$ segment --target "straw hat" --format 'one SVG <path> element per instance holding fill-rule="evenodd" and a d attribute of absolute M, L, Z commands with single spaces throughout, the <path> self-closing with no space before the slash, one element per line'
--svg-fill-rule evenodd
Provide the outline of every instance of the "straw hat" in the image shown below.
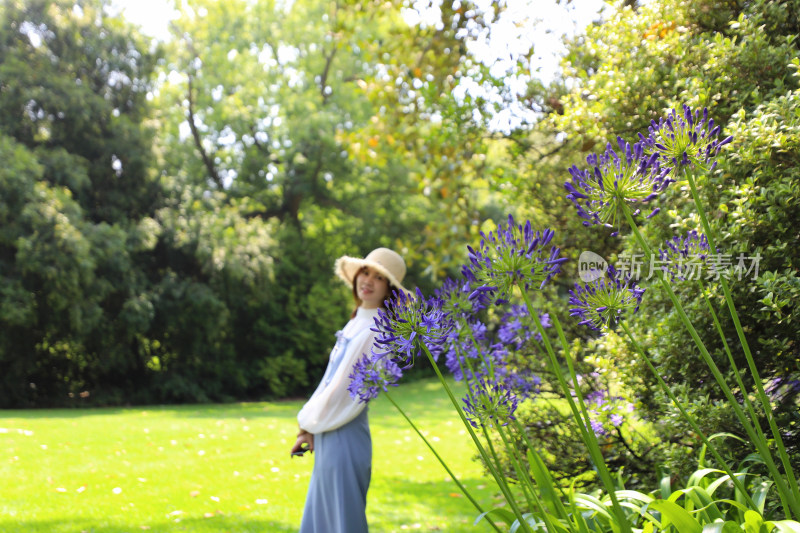
<path fill-rule="evenodd" d="M 406 266 L 402 257 L 396 252 L 387 248 L 378 248 L 370 252 L 364 259 L 347 256 L 343 256 L 337 259 L 334 266 L 334 271 L 348 286 L 352 286 L 354 278 L 361 269 L 366 266 L 374 269 L 381 273 L 389 282 L 392 286 L 406 293 L 410 292 L 401 285 L 402 281 L 406 273 Z"/>

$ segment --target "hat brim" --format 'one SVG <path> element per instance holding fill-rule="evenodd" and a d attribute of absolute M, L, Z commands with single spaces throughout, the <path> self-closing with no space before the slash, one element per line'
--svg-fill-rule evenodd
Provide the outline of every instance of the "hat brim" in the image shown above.
<path fill-rule="evenodd" d="M 379 272 L 387 279 L 391 286 L 407 294 L 411 293 L 387 270 L 381 264 L 361 258 L 346 256 L 342 256 L 336 260 L 334 267 L 334 273 L 349 286 L 352 286 L 354 278 L 361 269 L 366 266 L 371 268 Z"/>

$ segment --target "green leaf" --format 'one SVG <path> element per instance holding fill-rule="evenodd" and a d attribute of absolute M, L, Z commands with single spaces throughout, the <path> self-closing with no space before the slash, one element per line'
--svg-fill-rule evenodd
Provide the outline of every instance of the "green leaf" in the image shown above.
<path fill-rule="evenodd" d="M 768 480 L 764 480 L 754 489 L 751 495 L 754 502 L 758 507 L 758 512 L 763 514 L 766 500 L 768 493 L 770 489 L 774 484 L 774 482 Z"/>
<path fill-rule="evenodd" d="M 534 450 L 528 449 L 527 456 L 531 473 L 539 490 L 541 497 L 548 506 L 550 513 L 555 515 L 559 518 L 566 519 L 567 515 L 566 511 L 553 483 L 552 477 L 546 467 L 539 454 Z M 549 510 L 545 508 L 545 513 Z"/>
<path fill-rule="evenodd" d="M 693 516 L 680 506 L 671 501 L 663 500 L 657 500 L 649 504 L 649 508 L 654 509 L 662 514 L 662 524 L 665 529 L 670 525 L 674 525 L 677 531 L 681 533 L 702 533 L 702 527 Z"/>
<path fill-rule="evenodd" d="M 762 516 L 757 512 L 753 510 L 745 510 L 745 516 L 744 529 L 746 533 L 761 533 L 764 522 Z"/>
<path fill-rule="evenodd" d="M 594 511 L 612 522 L 616 521 L 612 514 L 603 502 L 598 499 L 586 494 L 578 494 L 575 498 L 576 504 L 586 509 Z"/>
<path fill-rule="evenodd" d="M 477 525 L 481 520 L 490 515 L 494 518 L 498 518 L 510 526 L 516 521 L 516 517 L 514 513 L 504 508 L 495 508 L 480 514 L 476 519 L 473 525 Z"/>
<path fill-rule="evenodd" d="M 774 526 L 777 531 L 781 533 L 800 533 L 800 522 L 795 521 L 791 520 L 783 520 L 781 521 L 776 521 L 766 522 L 766 524 Z"/>
<path fill-rule="evenodd" d="M 737 523 L 733 521 L 727 521 L 723 522 L 716 522 L 712 524 L 708 524 L 703 527 L 702 533 L 743 533 L 744 530 Z"/>

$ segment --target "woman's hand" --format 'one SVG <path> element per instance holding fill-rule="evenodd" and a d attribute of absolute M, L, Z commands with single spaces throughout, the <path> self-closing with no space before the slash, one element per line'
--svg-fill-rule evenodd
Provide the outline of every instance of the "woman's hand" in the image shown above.
<path fill-rule="evenodd" d="M 291 450 L 291 457 L 298 455 L 302 456 L 307 451 L 314 453 L 314 435 L 304 430 L 301 430 L 294 445 Z"/>

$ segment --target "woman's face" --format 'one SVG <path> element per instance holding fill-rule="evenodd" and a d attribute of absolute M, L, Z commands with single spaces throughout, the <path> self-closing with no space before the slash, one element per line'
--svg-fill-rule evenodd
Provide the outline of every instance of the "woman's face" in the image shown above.
<path fill-rule="evenodd" d="M 362 302 L 362 307 L 366 309 L 374 309 L 380 307 L 389 295 L 389 284 L 387 279 L 376 270 L 369 267 L 363 267 L 356 276 L 356 289 L 358 297 Z"/>

